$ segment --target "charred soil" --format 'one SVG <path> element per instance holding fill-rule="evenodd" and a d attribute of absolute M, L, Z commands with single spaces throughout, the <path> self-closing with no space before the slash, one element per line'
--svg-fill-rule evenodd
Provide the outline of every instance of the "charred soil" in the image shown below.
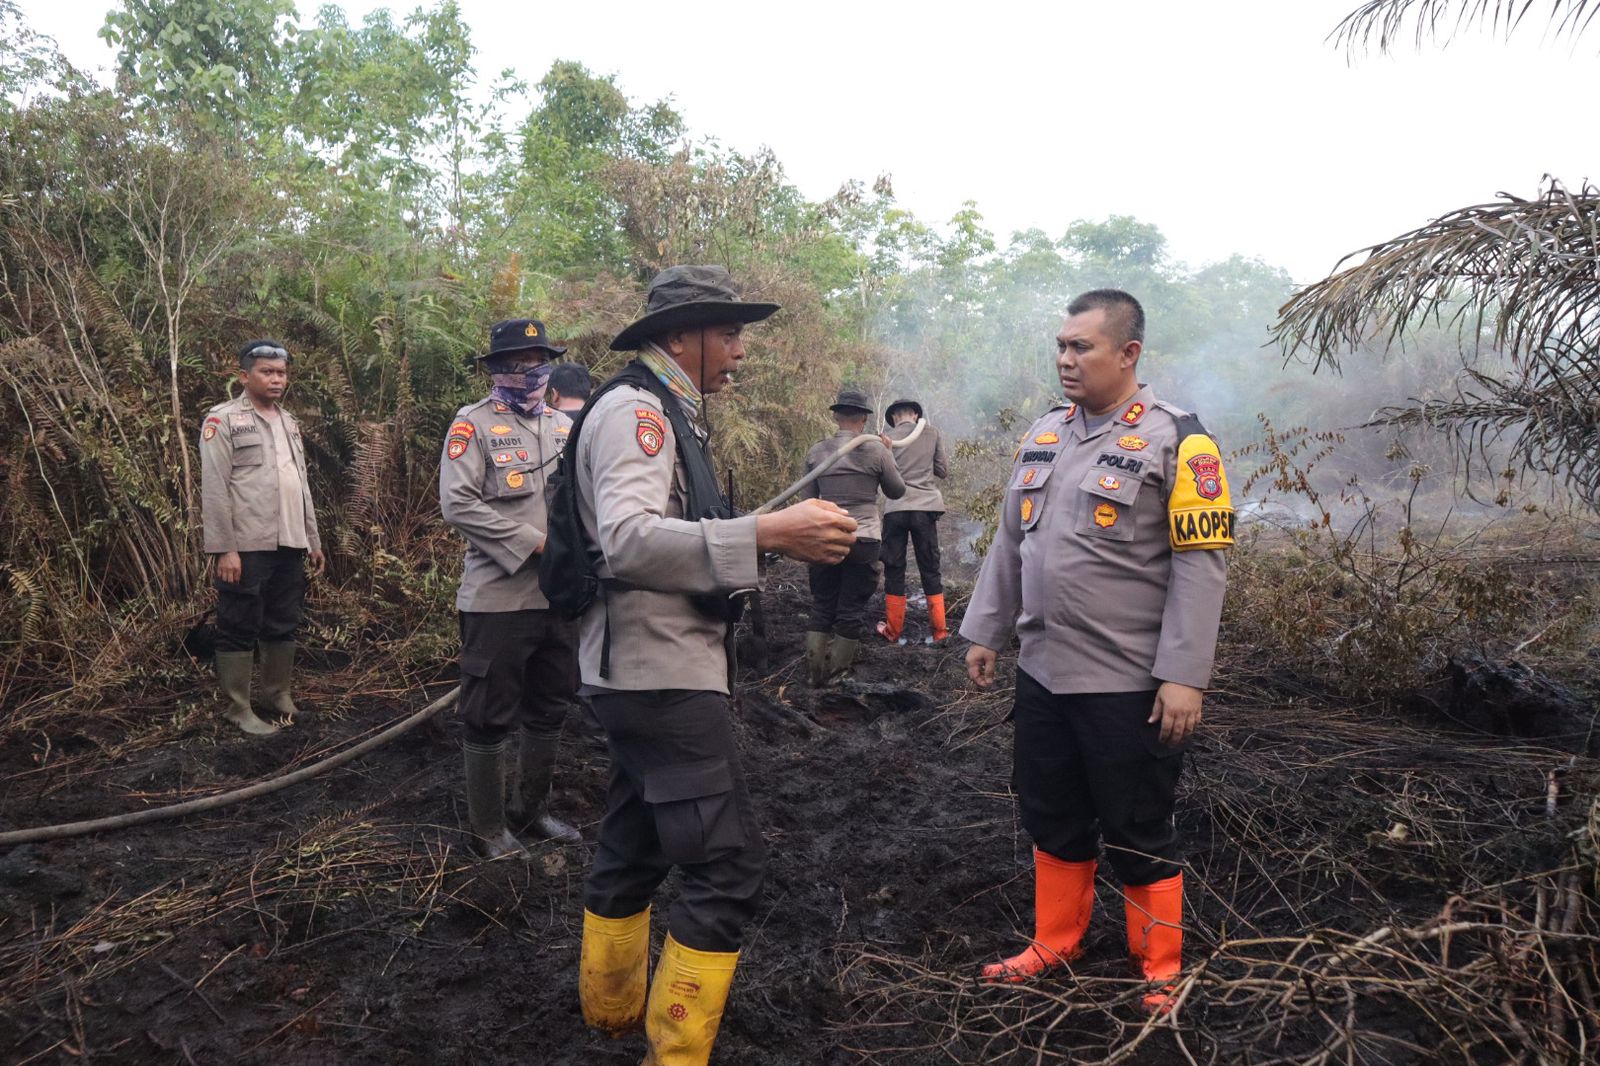
<path fill-rule="evenodd" d="M 867 645 L 850 682 L 818 693 L 805 687 L 799 662 L 806 603 L 803 571 L 788 565 L 771 574 L 766 608 L 771 673 L 745 675 L 736 723 L 772 857 L 763 912 L 752 926 L 714 1061 L 756 1064 L 1096 1061 L 1498 1062 L 1536 1054 L 1559 1063 L 1596 1036 L 1594 886 L 1582 855 L 1594 840 L 1595 763 L 1534 743 L 1449 734 L 1377 710 L 1230 696 L 1225 676 L 1190 755 L 1178 814 L 1188 852 L 1189 977 L 1174 1015 L 1147 1020 L 1126 960 L 1119 887 L 1103 872 L 1086 953 L 1068 972 L 1015 989 L 978 984 L 977 965 L 1017 948 L 1032 926 L 1031 856 L 1010 789 L 1009 673 L 991 695 L 966 685 L 960 644 Z M 605 745 L 573 714 L 552 805 L 592 842 L 567 848 L 535 843 L 533 863 L 476 861 L 463 838 L 458 726 L 448 714 L 345 768 L 249 805 L 120 832 L 32 845 L 0 857 L 0 1042 L 8 1062 L 637 1063 L 643 1039 L 601 1037 L 583 1027 L 575 992 L 584 875 L 604 799 Z M 444 691 L 360 695 L 349 712 L 318 715 L 315 696 L 354 682 L 348 667 L 311 674 L 301 720 L 266 741 L 250 741 L 202 719 L 166 744 L 123 753 L 64 737 L 0 747 L 5 829 L 112 813 L 236 786 L 343 747 Z"/>

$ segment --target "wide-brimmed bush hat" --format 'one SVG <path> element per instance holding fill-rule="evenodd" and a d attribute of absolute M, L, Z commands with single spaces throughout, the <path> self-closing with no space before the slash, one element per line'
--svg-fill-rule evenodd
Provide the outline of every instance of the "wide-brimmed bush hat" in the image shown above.
<path fill-rule="evenodd" d="M 851 388 L 844 388 L 839 391 L 836 401 L 829 407 L 830 412 L 851 411 L 869 415 L 873 412 L 868 398 L 863 391 Z"/>
<path fill-rule="evenodd" d="M 495 323 L 490 330 L 490 345 L 488 351 L 475 355 L 474 360 L 480 360 L 503 354 L 538 349 L 548 351 L 553 359 L 564 355 L 567 349 L 550 341 L 546 325 L 539 319 L 513 319 Z"/>
<path fill-rule="evenodd" d="M 676 329 L 735 323 L 746 324 L 764 320 L 781 308 L 778 304 L 743 300 L 738 286 L 725 267 L 712 265 L 679 265 L 662 270 L 652 281 L 648 292 L 646 314 L 628 326 L 611 341 L 610 349 L 620 351 L 637 350 L 648 340 Z"/>

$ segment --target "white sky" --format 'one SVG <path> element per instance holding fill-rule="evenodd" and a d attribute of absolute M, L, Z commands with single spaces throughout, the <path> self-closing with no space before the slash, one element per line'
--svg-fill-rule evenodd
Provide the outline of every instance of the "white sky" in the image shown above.
<path fill-rule="evenodd" d="M 461 0 L 486 81 L 505 66 L 536 82 L 555 58 L 579 60 L 596 73 L 611 74 L 637 103 L 669 95 L 694 132 L 746 151 L 770 145 L 805 195 L 823 199 L 847 179 L 891 173 L 899 200 L 926 221 L 941 223 L 972 198 L 1004 244 L 1012 230 L 1036 226 L 1058 236 L 1071 220 L 1127 213 L 1162 227 L 1176 256 L 1196 266 L 1238 252 L 1287 267 L 1298 281 L 1316 280 L 1343 254 L 1504 190 L 1529 197 L 1547 172 L 1575 185 L 1600 175 L 1600 139 L 1593 136 L 1592 105 L 1600 75 L 1600 29 L 1575 44 L 1546 42 L 1540 9 L 1509 44 L 1477 29 L 1447 47 L 1347 59 L 1325 38 L 1356 0 L 1154 0 L 960 3 L 812 0 L 796 3 L 664 2 L 512 3 L 505 0 Z M 111 65 L 112 51 L 95 37 L 110 0 L 20 0 L 32 27 L 55 37 L 71 60 L 89 69 Z M 353 0 L 352 21 L 375 6 L 396 6 Z M 307 24 L 316 5 L 300 0 Z"/>

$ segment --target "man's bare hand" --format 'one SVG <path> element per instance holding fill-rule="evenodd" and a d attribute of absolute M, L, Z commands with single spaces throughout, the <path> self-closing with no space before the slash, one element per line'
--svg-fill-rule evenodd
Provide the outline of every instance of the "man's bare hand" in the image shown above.
<path fill-rule="evenodd" d="M 1152 713 L 1148 720 L 1149 724 L 1160 723 L 1160 739 L 1163 744 L 1172 747 L 1180 746 L 1190 737 L 1201 720 L 1203 696 L 1202 690 L 1173 682 L 1163 682 L 1157 692 Z"/>
<path fill-rule="evenodd" d="M 894 446 L 894 442 L 886 432 L 879 435 L 881 441 L 886 448 L 892 451 Z"/>
<path fill-rule="evenodd" d="M 757 520 L 757 548 L 761 551 L 773 551 L 807 563 L 835 564 L 842 561 L 854 545 L 857 523 L 839 505 L 818 499 L 808 499 L 794 506 L 759 516 Z"/>
<path fill-rule="evenodd" d="M 995 671 L 998 654 L 996 650 L 974 644 L 969 647 L 966 658 L 966 664 L 969 678 L 979 689 L 988 689 L 994 683 Z"/>
<path fill-rule="evenodd" d="M 216 576 L 218 580 L 225 583 L 234 584 L 238 583 L 242 575 L 242 562 L 239 553 L 234 551 L 219 554 L 216 558 Z"/>
<path fill-rule="evenodd" d="M 308 552 L 308 561 L 312 577 L 320 578 L 324 574 L 326 567 L 326 557 L 322 551 L 314 549 Z"/>

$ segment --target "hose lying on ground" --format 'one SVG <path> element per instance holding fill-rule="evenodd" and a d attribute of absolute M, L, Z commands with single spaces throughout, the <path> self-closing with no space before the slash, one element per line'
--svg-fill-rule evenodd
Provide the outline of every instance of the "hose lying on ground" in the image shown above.
<path fill-rule="evenodd" d="M 227 792 L 157 808 L 153 808 L 95 819 L 0 833 L 0 847 L 64 838 L 113 829 L 118 829 L 216 809 L 276 792 L 330 771 L 351 761 L 396 738 L 455 703 L 461 693 L 458 686 L 422 709 L 362 742 L 301 769 Z"/>
<path fill-rule="evenodd" d="M 878 434 L 865 433 L 851 439 L 818 466 L 807 473 L 779 494 L 754 511 L 753 515 L 763 515 L 775 510 L 784 503 L 818 478 L 847 454 L 868 442 L 881 439 Z M 927 424 L 926 419 L 918 419 L 914 429 L 905 438 L 892 442 L 891 448 L 904 448 L 917 439 Z"/>
<path fill-rule="evenodd" d="M 455 703 L 461 693 L 459 686 L 416 713 L 350 748 L 295 771 L 227 792 L 157 808 L 153 808 L 100 818 L 0 833 L 0 847 L 67 838 L 107 830 L 124 828 L 217 809 L 285 789 L 337 768 L 396 738 Z M 771 512 L 803 489 L 850 452 L 868 442 L 881 439 L 877 434 L 862 434 L 852 439 L 826 460 L 753 513 L 759 515 Z M 919 419 L 913 431 L 903 439 L 893 442 L 892 447 L 901 448 L 916 440 L 926 425 L 926 419 Z"/>

